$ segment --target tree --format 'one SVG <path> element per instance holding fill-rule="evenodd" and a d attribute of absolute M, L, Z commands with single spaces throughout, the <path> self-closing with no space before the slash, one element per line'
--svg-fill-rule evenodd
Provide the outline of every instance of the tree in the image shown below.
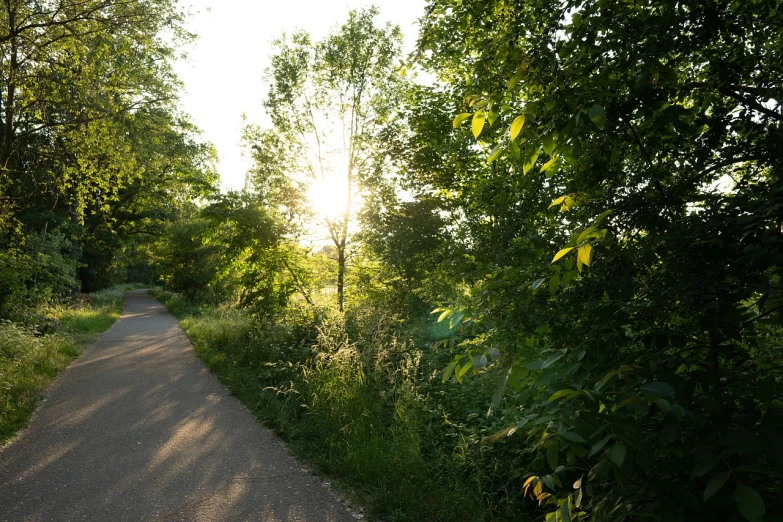
<path fill-rule="evenodd" d="M 779 512 L 780 426 L 780 353 L 774 350 L 783 306 L 779 296 L 783 250 L 777 239 L 783 222 L 779 160 L 775 145 L 783 136 L 780 90 L 783 66 L 777 50 L 783 41 L 779 2 L 534 2 L 437 0 L 430 2 L 420 42 L 421 59 L 447 84 L 440 90 L 461 108 L 454 112 L 455 140 L 471 135 L 479 142 L 466 150 L 472 158 L 453 178 L 411 169 L 412 181 L 450 194 L 450 205 L 461 212 L 470 261 L 458 264 L 453 277 L 472 289 L 440 311 L 443 318 L 462 326 L 459 336 L 467 353 L 447 368 L 461 378 L 481 365 L 488 350 L 498 348 L 506 355 L 508 393 L 494 402 L 517 421 L 498 436 L 527 432 L 528 478 L 523 488 L 563 519 L 628 520 L 644 517 L 672 520 L 730 517 L 760 521 L 764 513 Z M 766 470 L 764 480 L 749 469 Z"/>
<path fill-rule="evenodd" d="M 320 42 L 313 43 L 305 32 L 297 32 L 290 39 L 285 36 L 275 42 L 276 50 L 269 73 L 270 91 L 264 104 L 277 131 L 307 150 L 305 172 L 313 178 L 328 179 L 330 172 L 341 169 L 346 191 L 343 207 L 336 212 L 336 216 L 326 218 L 326 224 L 338 258 L 337 290 L 339 311 L 343 311 L 345 278 L 350 225 L 357 195 L 369 179 L 382 169 L 375 147 L 394 110 L 400 78 L 398 72 L 401 37 L 399 29 L 388 24 L 383 27 L 376 27 L 377 8 L 350 11 L 346 23 L 337 28 Z"/>
<path fill-rule="evenodd" d="M 180 28 L 181 16 L 170 0 L 156 0 L 152 2 L 130 2 L 111 0 L 67 1 L 52 3 L 9 1 L 0 8 L 0 83 L 4 86 L 0 95 L 2 141 L 0 145 L 0 196 L 6 205 L 31 199 L 43 191 L 75 198 L 77 212 L 81 209 L 81 200 L 92 198 L 99 189 L 105 198 L 116 184 L 100 178 L 105 169 L 95 168 L 63 155 L 65 142 L 70 144 L 68 152 L 77 153 L 76 147 L 99 143 L 106 133 L 103 122 L 116 119 L 139 109 L 168 102 L 174 99 L 175 81 L 169 65 L 174 50 L 161 39 L 164 29 L 175 35 L 184 35 Z M 40 169 L 41 158 L 54 158 L 60 164 L 56 176 L 45 176 L 47 168 Z M 24 192 L 19 192 L 19 182 L 27 178 L 37 180 Z"/>
<path fill-rule="evenodd" d="M 163 231 L 163 222 L 177 213 L 178 207 L 209 192 L 215 179 L 210 146 L 197 143 L 196 131 L 174 107 L 178 83 L 170 68 L 177 43 L 190 38 L 182 29 L 182 14 L 174 1 L 160 0 L 146 2 L 106 0 L 65 1 L 35 2 L 7 1 L 0 8 L 0 232 L 0 244 L 7 252 L 6 261 L 23 269 L 26 252 L 35 246 L 27 239 L 38 234 L 51 238 L 61 233 L 67 236 L 72 264 L 79 264 L 83 290 L 95 290 L 114 281 L 114 276 L 122 274 L 134 244 Z"/>

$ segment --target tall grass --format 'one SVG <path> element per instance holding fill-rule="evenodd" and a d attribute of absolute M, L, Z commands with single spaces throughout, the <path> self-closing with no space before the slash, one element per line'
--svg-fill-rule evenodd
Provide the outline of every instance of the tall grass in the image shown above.
<path fill-rule="evenodd" d="M 480 466 L 475 463 L 475 450 L 452 431 L 445 435 L 440 414 L 427 390 L 430 379 L 420 352 L 409 339 L 399 338 L 380 321 L 362 325 L 361 332 L 351 332 L 340 316 L 326 316 L 316 324 L 293 317 L 272 325 L 255 326 L 243 311 L 189 305 L 173 294 L 157 293 L 178 317 L 199 356 L 233 394 L 246 404 L 256 416 L 288 442 L 292 452 L 346 488 L 358 503 L 367 507 L 370 519 L 419 521 L 438 520 L 499 520 L 498 499 L 483 494 Z M 513 513 L 517 520 L 522 512 L 517 505 Z"/>
<path fill-rule="evenodd" d="M 25 425 L 36 404 L 41 392 L 52 379 L 81 352 L 75 341 L 66 335 L 58 334 L 36 337 L 35 331 L 5 321 L 0 323 L 0 443 L 5 442 L 19 429 Z"/>
<path fill-rule="evenodd" d="M 109 328 L 121 313 L 124 302 L 123 293 L 127 286 L 114 288 L 91 294 L 92 306 L 58 306 L 42 308 L 38 314 L 55 325 L 56 331 L 42 336 L 34 327 L 19 325 L 6 321 L 0 321 L 0 444 L 6 442 L 20 429 L 24 427 L 48 384 L 81 353 L 81 347 L 95 340 L 99 334 Z"/>

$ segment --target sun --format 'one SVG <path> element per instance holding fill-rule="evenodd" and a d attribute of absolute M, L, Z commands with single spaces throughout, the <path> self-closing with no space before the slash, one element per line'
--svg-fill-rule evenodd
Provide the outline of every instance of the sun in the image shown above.
<path fill-rule="evenodd" d="M 315 215 L 320 219 L 324 218 L 332 220 L 345 214 L 348 197 L 348 187 L 347 180 L 344 174 L 330 173 L 322 178 L 314 180 L 310 184 L 307 195 Z"/>

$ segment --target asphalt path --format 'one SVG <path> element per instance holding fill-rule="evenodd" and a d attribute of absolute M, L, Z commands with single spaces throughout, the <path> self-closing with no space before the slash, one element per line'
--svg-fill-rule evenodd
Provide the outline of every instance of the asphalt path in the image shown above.
<path fill-rule="evenodd" d="M 0 450 L 0 521 L 117 521 L 121 520 L 266 521 L 324 521 L 345 522 L 357 520 L 326 485 L 314 478 L 289 456 L 282 444 L 221 386 L 197 358 L 175 318 L 143 290 L 126 293 L 126 311 L 110 329 L 55 381 L 27 429 L 13 442 Z"/>

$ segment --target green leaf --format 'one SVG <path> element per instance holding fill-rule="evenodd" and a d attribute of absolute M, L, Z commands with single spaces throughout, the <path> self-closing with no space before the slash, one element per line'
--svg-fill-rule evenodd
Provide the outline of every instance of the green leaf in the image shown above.
<path fill-rule="evenodd" d="M 546 278 L 541 278 L 533 282 L 532 287 L 532 288 L 534 291 L 538 289 L 546 280 Z"/>
<path fill-rule="evenodd" d="M 548 155 L 552 157 L 555 149 L 556 134 L 555 133 L 544 136 L 542 141 L 544 152 Z"/>
<path fill-rule="evenodd" d="M 482 108 L 473 115 L 472 122 L 472 133 L 477 140 L 484 127 L 485 123 L 485 112 Z"/>
<path fill-rule="evenodd" d="M 582 443 L 587 442 L 579 434 L 572 431 L 564 431 L 557 434 L 564 439 Z"/>
<path fill-rule="evenodd" d="M 592 227 L 596 227 L 600 222 L 613 212 L 613 208 L 609 210 L 605 211 L 602 213 L 597 217 L 595 219 L 591 225 Z"/>
<path fill-rule="evenodd" d="M 588 458 L 591 457 L 601 450 L 606 444 L 614 436 L 610 435 L 607 435 L 600 441 L 593 445 L 588 453 Z"/>
<path fill-rule="evenodd" d="M 521 150 L 519 144 L 515 141 L 511 141 L 510 144 L 509 149 L 511 153 L 511 154 L 515 159 L 519 160 L 521 156 Z"/>
<path fill-rule="evenodd" d="M 561 505 L 559 515 L 560 513 L 560 522 L 571 522 L 571 513 L 570 509 L 569 500 L 565 499 Z"/>
<path fill-rule="evenodd" d="M 507 84 L 507 90 L 510 91 L 515 87 L 520 80 L 521 79 L 519 75 L 516 75 L 509 79 L 509 80 Z"/>
<path fill-rule="evenodd" d="M 523 165 L 523 174 L 527 174 L 534 166 L 538 159 L 541 151 L 537 148 L 534 152 Z"/>
<path fill-rule="evenodd" d="M 618 441 L 612 447 L 609 454 L 610 459 L 617 467 L 621 467 L 625 459 L 626 455 L 626 448 L 622 443 Z"/>
<path fill-rule="evenodd" d="M 551 395 L 547 401 L 547 403 L 551 402 L 564 397 L 571 397 L 578 394 L 578 391 L 570 389 L 565 389 L 554 393 L 555 394 Z"/>
<path fill-rule="evenodd" d="M 762 522 L 763 515 L 765 514 L 765 505 L 760 495 L 751 487 L 744 485 L 738 485 L 734 491 L 734 498 L 739 511 L 745 519 L 751 522 Z"/>
<path fill-rule="evenodd" d="M 493 395 L 491 405 L 488 414 L 490 413 L 492 409 L 497 407 L 500 403 L 502 399 L 503 393 L 505 389 L 512 371 L 512 368 L 509 369 L 503 376 L 500 380 Z"/>
<path fill-rule="evenodd" d="M 640 386 L 640 391 L 649 396 L 671 399 L 675 399 L 675 390 L 670 384 L 663 382 L 649 382 Z"/>
<path fill-rule="evenodd" d="M 469 370 L 473 368 L 473 360 L 469 358 L 465 365 L 461 367 L 456 371 L 455 376 L 457 378 L 458 382 L 462 383 L 462 378 Z"/>
<path fill-rule="evenodd" d="M 449 328 L 452 330 L 461 323 L 466 313 L 462 312 L 460 313 L 456 313 L 452 315 L 449 321 Z"/>
<path fill-rule="evenodd" d="M 556 362 L 566 355 L 563 353 L 557 353 L 547 358 L 543 363 L 541 367 L 541 369 L 546 369 L 550 367 Z"/>
<path fill-rule="evenodd" d="M 559 459 L 559 448 L 557 444 L 553 445 L 548 445 L 546 455 L 547 461 L 551 469 L 554 470 L 557 468 Z"/>
<path fill-rule="evenodd" d="M 724 487 L 728 480 L 730 476 L 730 472 L 722 472 L 712 477 L 708 483 L 704 492 L 704 497 L 703 499 L 705 503 L 716 493 Z"/>
<path fill-rule="evenodd" d="M 564 256 L 566 255 L 573 250 L 574 250 L 575 247 L 568 247 L 570 248 L 561 249 L 554 257 L 552 261 L 552 263 L 556 262 Z"/>
<path fill-rule="evenodd" d="M 581 142 L 577 136 L 572 141 L 572 146 L 570 152 L 571 159 L 575 161 L 581 157 L 582 153 L 582 146 Z"/>
<path fill-rule="evenodd" d="M 588 114 L 589 119 L 600 129 L 603 130 L 605 126 L 606 122 L 606 115 L 604 107 L 600 105 L 596 104 L 589 109 Z"/>
<path fill-rule="evenodd" d="M 455 117 L 453 121 L 453 128 L 457 128 L 460 124 L 468 119 L 472 116 L 470 113 L 462 113 Z"/>
<path fill-rule="evenodd" d="M 515 140 L 521 131 L 524 125 L 525 121 L 525 115 L 523 114 L 516 117 L 513 121 L 510 127 L 510 131 L 509 132 L 511 140 Z"/>
<path fill-rule="evenodd" d="M 549 283 L 549 287 L 551 297 L 556 295 L 559 288 L 560 282 L 560 275 L 556 274 L 550 278 Z"/>
<path fill-rule="evenodd" d="M 494 147 L 489 156 L 487 162 L 489 164 L 493 163 L 499 156 L 502 151 L 502 146 L 499 144 Z"/>
<path fill-rule="evenodd" d="M 564 286 L 568 286 L 573 278 L 577 275 L 577 271 L 573 270 L 569 270 L 563 274 L 561 281 L 563 285 Z"/>
<path fill-rule="evenodd" d="M 691 479 L 695 478 L 700 477 L 704 475 L 713 469 L 720 461 L 720 457 L 713 455 L 708 455 L 705 459 L 697 463 L 694 467 L 691 474 Z"/>
<path fill-rule="evenodd" d="M 487 116 L 487 120 L 490 125 L 494 125 L 495 121 L 496 121 L 498 116 L 498 112 L 494 109 L 494 103 L 492 107 L 489 111 Z"/>
<path fill-rule="evenodd" d="M 450 377 L 456 367 L 458 363 L 459 362 L 455 360 L 450 363 L 446 368 L 442 379 L 442 383 L 446 383 Z"/>

